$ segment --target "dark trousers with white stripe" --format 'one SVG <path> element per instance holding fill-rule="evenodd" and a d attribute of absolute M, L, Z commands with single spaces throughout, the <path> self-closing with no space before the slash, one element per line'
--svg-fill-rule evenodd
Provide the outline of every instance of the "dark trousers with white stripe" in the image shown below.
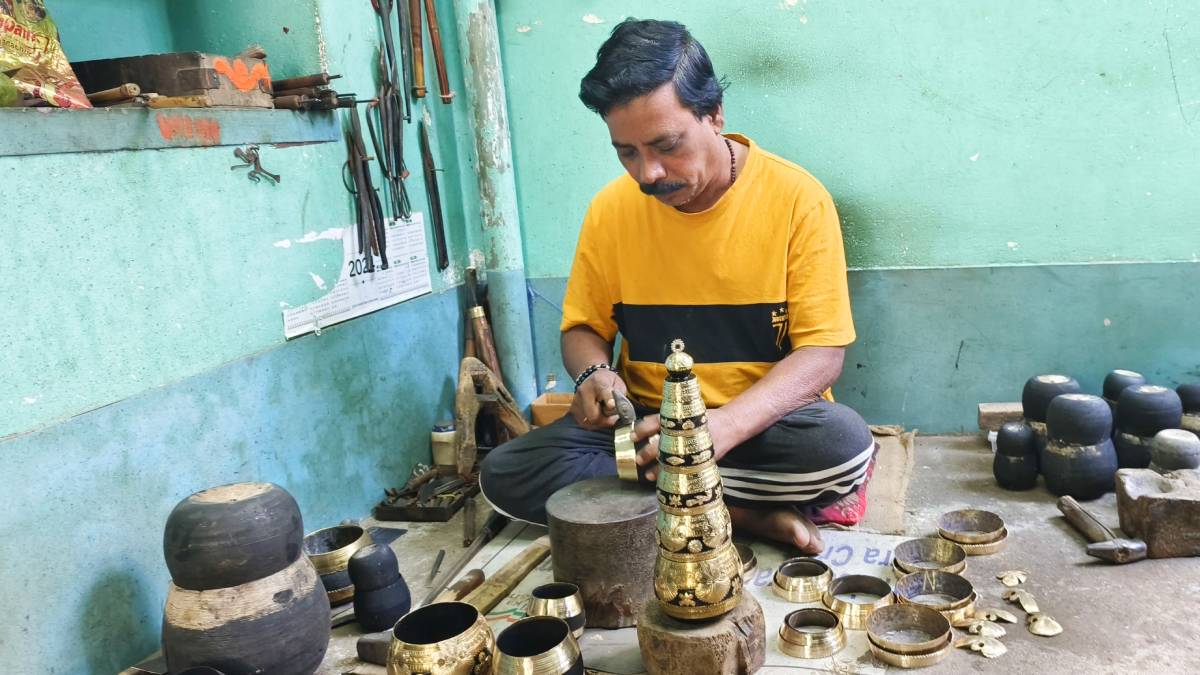
<path fill-rule="evenodd" d="M 820 400 L 790 413 L 769 428 L 731 451 L 718 463 L 723 482 L 726 504 L 763 509 L 822 506 L 833 502 L 857 488 L 864 480 L 876 446 L 867 425 L 859 414 L 845 405 Z M 480 487 L 484 496 L 499 512 L 518 519 L 545 525 L 546 521 L 545 503 L 556 490 L 578 481 L 599 476 L 616 475 L 612 430 L 591 431 L 581 428 L 569 414 L 555 422 L 493 449 L 481 463 Z"/>

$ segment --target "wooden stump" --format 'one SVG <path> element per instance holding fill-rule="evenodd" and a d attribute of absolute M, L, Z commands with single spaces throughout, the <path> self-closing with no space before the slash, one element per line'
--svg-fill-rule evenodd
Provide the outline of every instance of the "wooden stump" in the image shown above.
<path fill-rule="evenodd" d="M 726 675 L 755 673 L 763 665 L 765 658 L 765 619 L 761 607 L 752 596 L 745 593 L 737 607 L 720 618 L 705 622 L 685 622 L 674 619 L 662 612 L 656 599 L 648 600 L 642 608 L 637 627 L 639 645 L 646 671 L 651 675 L 692 675 L 698 673 L 709 673 Z"/>
<path fill-rule="evenodd" d="M 640 607 L 646 600 L 654 598 L 653 581 L 657 550 L 656 520 L 658 507 L 653 486 L 624 481 L 614 476 L 585 480 L 560 489 L 546 502 L 554 580 L 572 583 L 580 587 L 586 615 L 586 626 L 594 628 L 619 628 L 635 625 Z"/>

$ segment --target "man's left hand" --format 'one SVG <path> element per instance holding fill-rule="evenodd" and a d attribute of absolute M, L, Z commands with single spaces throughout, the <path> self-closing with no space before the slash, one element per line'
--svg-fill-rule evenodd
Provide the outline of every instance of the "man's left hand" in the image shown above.
<path fill-rule="evenodd" d="M 639 449 L 636 460 L 639 467 L 650 466 L 645 472 L 645 477 L 653 482 L 657 477 L 657 467 L 655 463 L 658 456 L 660 421 L 658 415 L 650 415 L 638 421 L 635 427 L 635 442 L 647 441 L 645 445 Z M 714 452 L 714 461 L 718 461 L 736 446 L 736 430 L 720 409 L 708 409 L 707 414 L 707 429 L 712 439 Z"/>

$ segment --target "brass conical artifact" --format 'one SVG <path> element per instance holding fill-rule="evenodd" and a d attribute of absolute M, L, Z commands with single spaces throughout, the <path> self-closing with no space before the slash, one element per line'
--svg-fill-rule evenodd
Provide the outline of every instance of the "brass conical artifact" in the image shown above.
<path fill-rule="evenodd" d="M 725 614 L 737 606 L 742 594 L 741 562 L 731 539 L 732 530 L 729 515 L 722 499 L 722 486 L 707 425 L 707 417 L 697 378 L 692 372 L 693 360 L 684 350 L 684 342 L 675 339 L 665 363 L 668 371 L 660 411 L 661 422 L 657 492 L 660 507 L 657 523 L 659 548 L 655 571 L 655 593 L 664 613 L 677 619 L 694 620 L 709 619 Z"/>

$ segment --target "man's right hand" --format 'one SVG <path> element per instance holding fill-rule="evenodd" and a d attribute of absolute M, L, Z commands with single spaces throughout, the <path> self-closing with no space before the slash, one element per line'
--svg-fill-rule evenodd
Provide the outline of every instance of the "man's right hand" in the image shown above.
<path fill-rule="evenodd" d="M 585 380 L 576 391 L 570 410 L 577 423 L 585 429 L 596 430 L 614 427 L 618 419 L 613 393 L 614 390 L 627 395 L 626 385 L 615 372 L 604 369 L 596 371 Z"/>

